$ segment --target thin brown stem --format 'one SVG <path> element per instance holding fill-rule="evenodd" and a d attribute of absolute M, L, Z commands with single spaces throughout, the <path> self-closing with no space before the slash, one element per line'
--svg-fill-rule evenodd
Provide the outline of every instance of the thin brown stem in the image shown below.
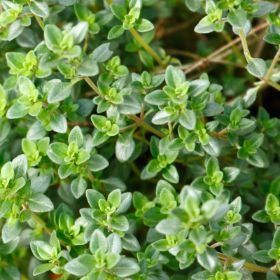
<path fill-rule="evenodd" d="M 193 18 L 185 22 L 183 22 L 169 28 L 162 28 L 162 30 L 157 29 L 156 38 L 160 39 L 164 37 L 167 37 L 179 31 L 186 29 L 191 25 L 198 20 L 199 16 L 198 15 L 193 17 L 191 17 Z M 169 25 L 168 21 L 167 24 Z"/>
<path fill-rule="evenodd" d="M 228 49 L 232 47 L 232 46 L 240 43 L 241 41 L 240 37 L 237 37 L 232 41 L 225 45 L 224 45 L 212 53 L 208 56 L 198 61 L 193 64 L 189 65 L 183 65 L 180 67 L 186 74 L 190 73 L 204 65 L 206 62 L 214 58 L 216 58 L 225 52 L 228 52 Z M 248 35 L 248 37 L 262 30 L 267 27 L 269 23 L 267 22 L 265 22 L 254 28 L 252 30 Z"/>

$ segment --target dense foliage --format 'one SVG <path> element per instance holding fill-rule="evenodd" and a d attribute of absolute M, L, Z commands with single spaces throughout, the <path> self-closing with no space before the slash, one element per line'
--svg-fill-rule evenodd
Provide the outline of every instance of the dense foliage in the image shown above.
<path fill-rule="evenodd" d="M 55 279 L 112 280 L 116 279 L 153 280 L 220 280 L 261 279 L 276 280 L 280 274 L 280 142 L 279 99 L 269 99 L 280 92 L 280 69 L 278 62 L 280 55 L 280 18 L 279 1 L 236 0 L 0 0 L 0 217 L 0 280 Z"/>

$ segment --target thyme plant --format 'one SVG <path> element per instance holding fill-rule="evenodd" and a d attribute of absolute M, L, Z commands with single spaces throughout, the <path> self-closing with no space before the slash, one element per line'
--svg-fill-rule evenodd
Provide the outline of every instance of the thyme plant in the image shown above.
<path fill-rule="evenodd" d="M 265 95 L 278 96 L 280 89 L 280 18 L 279 1 L 240 0 L 0 0 L 0 261 L 0 280 L 56 279 L 109 280 L 127 279 L 136 280 L 225 280 L 258 279 L 277 280 L 280 274 L 280 137 L 279 100 L 264 102 Z M 275 101 L 278 113 L 271 110 Z"/>

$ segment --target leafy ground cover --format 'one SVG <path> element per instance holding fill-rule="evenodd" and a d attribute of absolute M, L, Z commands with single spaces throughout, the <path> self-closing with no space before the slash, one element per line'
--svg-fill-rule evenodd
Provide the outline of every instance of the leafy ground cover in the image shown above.
<path fill-rule="evenodd" d="M 109 280 L 128 279 L 135 280 L 225 280 L 258 279 L 277 280 L 280 274 L 280 153 L 280 125 L 279 121 L 280 89 L 280 24 L 279 1 L 239 0 L 82 0 L 16 0 L 12 1 L 0 0 L 0 254 L 0 280 L 56 279 Z"/>

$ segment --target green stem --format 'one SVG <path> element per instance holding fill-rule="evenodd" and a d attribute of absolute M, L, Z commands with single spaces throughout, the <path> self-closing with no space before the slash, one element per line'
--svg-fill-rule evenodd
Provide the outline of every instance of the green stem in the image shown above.
<path fill-rule="evenodd" d="M 40 17 L 36 15 L 34 15 L 36 20 L 38 23 L 42 30 L 44 30 L 44 23 Z"/>
<path fill-rule="evenodd" d="M 135 39 L 150 55 L 156 60 L 158 64 L 163 66 L 164 65 L 163 61 L 159 55 L 151 48 L 139 34 L 134 28 L 132 28 L 129 30 L 132 35 Z"/>
<path fill-rule="evenodd" d="M 31 216 L 36 225 L 40 225 L 40 226 L 44 231 L 50 235 L 52 232 L 46 225 L 45 221 L 42 219 L 41 218 L 41 217 L 34 213 L 33 212 Z"/>
<path fill-rule="evenodd" d="M 269 85 L 279 91 L 280 91 L 280 85 L 277 83 L 270 80 L 265 80 L 265 83 L 269 84 Z"/>
<path fill-rule="evenodd" d="M 92 80 L 88 77 L 84 77 L 84 79 L 88 85 L 92 88 L 95 93 L 99 95 L 99 89 L 98 88 Z"/>
<path fill-rule="evenodd" d="M 240 29 L 239 34 L 242 45 L 245 58 L 247 62 L 252 58 L 248 45 L 248 44 L 245 33 L 244 32 L 242 29 Z"/>
<path fill-rule="evenodd" d="M 138 126 L 137 123 L 132 123 L 134 124 L 127 125 L 126 127 L 120 128 L 120 132 L 122 132 L 126 131 L 130 129 L 132 129 Z"/>
<path fill-rule="evenodd" d="M 233 52 L 234 52 L 239 59 L 242 63 L 243 64 L 247 63 L 246 62 L 244 59 L 244 58 L 238 47 L 235 46 L 237 45 L 232 45 L 231 47 Z M 227 42 L 228 43 L 232 42 L 233 40 L 230 36 L 226 31 L 225 31 L 221 33 L 224 38 Z"/>
<path fill-rule="evenodd" d="M 89 170 L 87 174 L 88 178 L 92 184 L 95 180 L 95 177 L 93 175 L 91 170 Z"/>

